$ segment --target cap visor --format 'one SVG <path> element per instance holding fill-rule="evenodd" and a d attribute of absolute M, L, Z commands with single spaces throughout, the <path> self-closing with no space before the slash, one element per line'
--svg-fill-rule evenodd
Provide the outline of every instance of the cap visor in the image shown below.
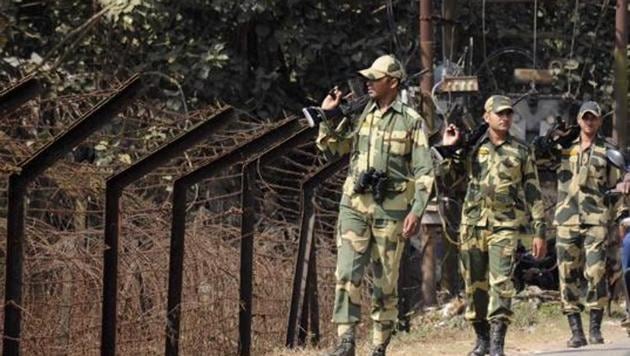
<path fill-rule="evenodd" d="M 370 80 L 376 80 L 380 79 L 385 76 L 385 73 L 370 68 L 359 71 L 358 73 L 362 76 Z"/>
<path fill-rule="evenodd" d="M 586 113 L 590 113 L 597 117 L 600 117 L 601 115 L 600 113 L 594 110 L 586 109 L 588 110 L 584 110 L 578 114 L 578 119 L 581 119 Z"/>
<path fill-rule="evenodd" d="M 513 107 L 509 105 L 503 105 L 498 107 L 493 110 L 494 113 L 498 113 L 502 111 L 507 110 L 514 111 Z"/>

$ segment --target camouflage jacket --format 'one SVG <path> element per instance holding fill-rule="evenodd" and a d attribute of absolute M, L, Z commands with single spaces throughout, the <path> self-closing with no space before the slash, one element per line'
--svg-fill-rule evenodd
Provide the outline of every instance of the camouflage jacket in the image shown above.
<path fill-rule="evenodd" d="M 605 226 L 627 213 L 628 208 L 621 197 L 606 199 L 605 191 L 613 187 L 623 174 L 620 170 L 609 163 L 606 157 L 606 149 L 615 147 L 603 138 L 598 136 L 592 146 L 581 153 L 579 137 L 567 148 L 560 148 L 552 149 L 553 157 L 557 169 L 558 195 L 554 221 L 554 225 L 601 225 Z M 580 174 L 581 169 L 584 173 Z"/>
<path fill-rule="evenodd" d="M 479 141 L 470 155 L 463 161 L 444 160 L 446 174 L 451 175 L 467 174 L 468 178 L 467 192 L 463 203 L 461 224 L 484 227 L 508 227 L 518 229 L 529 225 L 529 217 L 531 216 L 534 237 L 546 238 L 546 226 L 543 201 L 535 163 L 534 154 L 527 144 L 510 135 L 503 143 L 496 146 L 490 141 L 487 132 Z"/>
<path fill-rule="evenodd" d="M 398 97 L 385 113 L 381 113 L 376 103 L 369 101 L 359 119 L 344 118 L 334 129 L 331 122 L 324 121 L 320 123 L 319 134 L 317 138 L 317 146 L 328 157 L 350 154 L 349 172 L 344 184 L 341 203 L 363 212 L 372 214 L 376 218 L 403 219 L 410 211 L 420 217 L 426 208 L 434 180 L 432 162 L 428 147 L 427 139 L 422 129 L 422 117 Z M 375 203 L 371 193 L 358 194 L 353 190 L 361 172 L 367 171 L 370 167 L 386 173 L 387 178 L 385 199 L 379 204 Z"/>

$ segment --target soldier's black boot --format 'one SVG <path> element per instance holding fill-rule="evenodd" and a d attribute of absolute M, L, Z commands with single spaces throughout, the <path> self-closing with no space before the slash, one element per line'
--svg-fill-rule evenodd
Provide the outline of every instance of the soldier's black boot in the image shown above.
<path fill-rule="evenodd" d="M 590 309 L 589 340 L 590 344 L 603 344 L 604 340 L 601 333 L 601 325 L 603 317 L 603 309 Z"/>
<path fill-rule="evenodd" d="M 587 345 L 587 342 L 583 330 L 581 317 L 581 313 L 575 313 L 567 315 L 568 320 L 572 335 L 567 342 L 567 346 L 571 348 L 576 348 Z"/>
<path fill-rule="evenodd" d="M 474 329 L 477 337 L 475 345 L 472 351 L 467 356 L 483 356 L 489 353 L 490 341 L 490 327 L 488 322 L 484 320 L 485 321 L 478 321 L 472 323 Z"/>
<path fill-rule="evenodd" d="M 490 356 L 505 356 L 504 351 L 504 347 L 505 337 L 507 330 L 507 324 L 503 321 L 494 321 L 491 323 L 490 338 Z"/>
<path fill-rule="evenodd" d="M 355 356 L 355 335 L 354 328 L 349 328 L 339 339 L 339 341 L 335 349 L 331 352 L 326 355 L 328 356 Z"/>

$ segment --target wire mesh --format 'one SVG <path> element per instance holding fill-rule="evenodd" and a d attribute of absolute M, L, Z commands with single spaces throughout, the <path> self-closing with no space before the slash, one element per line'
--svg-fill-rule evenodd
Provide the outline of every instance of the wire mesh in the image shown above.
<path fill-rule="evenodd" d="M 29 186 L 27 199 L 22 314 L 21 350 L 25 354 L 98 354 L 100 349 L 103 261 L 104 246 L 103 238 L 105 184 L 108 177 L 124 169 L 220 109 L 219 105 L 185 115 L 164 109 L 149 97 L 142 97 L 127 108 L 111 122 L 48 169 Z M 125 188 L 121 201 L 121 229 L 119 247 L 117 352 L 121 354 L 162 354 L 164 348 L 169 259 L 172 181 L 281 122 L 260 121 L 241 112 L 236 119 L 204 142 Z M 241 168 L 238 164 L 190 188 L 188 195 L 180 349 L 181 354 L 235 354 L 238 342 Z M 256 225 L 254 254 L 253 354 L 267 353 L 284 345 L 298 237 L 300 181 L 323 164 L 312 143 L 307 143 L 274 160 L 268 165 L 256 167 Z M 112 89 L 97 92 L 33 100 L 0 121 L 0 224 L 6 227 L 8 175 L 17 170 L 18 164 L 48 143 L 100 100 L 112 94 Z M 326 321 L 332 307 L 334 260 L 333 232 L 335 224 L 340 177 L 319 190 L 317 208 L 320 275 L 320 308 Z"/>

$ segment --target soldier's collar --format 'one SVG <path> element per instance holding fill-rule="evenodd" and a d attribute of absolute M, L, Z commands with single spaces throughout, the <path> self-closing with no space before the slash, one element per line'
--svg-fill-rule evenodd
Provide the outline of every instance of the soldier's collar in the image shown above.
<path fill-rule="evenodd" d="M 606 137 L 601 134 L 602 133 L 597 133 L 594 140 L 593 139 L 593 144 L 600 145 L 605 144 L 606 142 Z M 579 135 L 571 142 L 574 144 L 579 144 L 581 139 L 580 135 Z"/>
<path fill-rule="evenodd" d="M 390 110 L 391 109 L 399 113 L 403 113 L 403 104 L 400 95 L 397 95 L 397 96 L 394 100 L 390 106 Z M 378 108 L 378 106 L 375 100 L 372 100 L 368 109 L 368 112 L 372 112 Z"/>
<path fill-rule="evenodd" d="M 403 106 L 402 101 L 400 95 L 397 95 L 396 99 L 394 101 L 391 106 L 391 108 L 399 113 L 402 113 L 403 111 Z"/>
<path fill-rule="evenodd" d="M 489 128 L 483 135 L 478 142 L 481 144 L 487 142 L 485 141 L 491 142 L 489 138 Z M 502 146 L 502 145 L 507 143 L 511 143 L 513 139 L 513 137 L 508 131 L 508 133 L 505 140 L 500 144 L 497 146 Z"/>

